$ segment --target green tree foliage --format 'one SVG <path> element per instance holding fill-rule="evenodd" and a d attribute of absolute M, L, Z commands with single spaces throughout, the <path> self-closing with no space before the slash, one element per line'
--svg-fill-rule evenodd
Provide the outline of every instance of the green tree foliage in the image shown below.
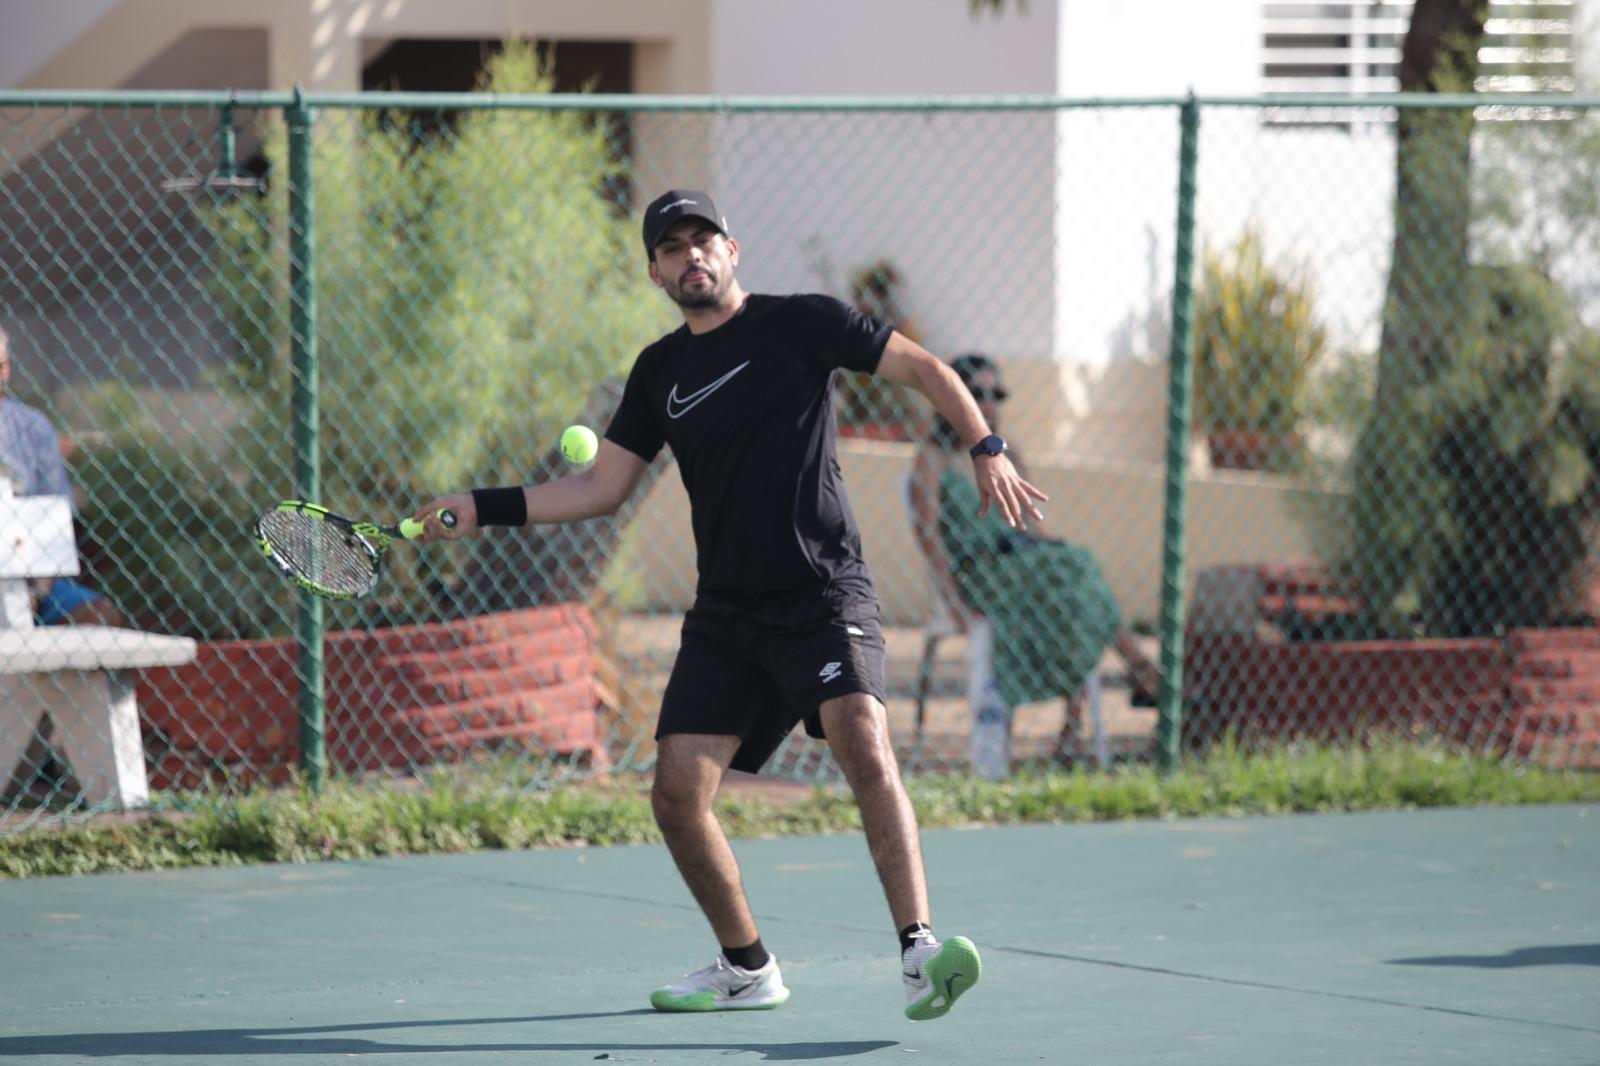
<path fill-rule="evenodd" d="M 641 253 L 627 207 L 606 191 L 626 185 L 625 165 L 604 126 L 579 110 L 466 110 L 421 121 L 397 114 L 330 110 L 316 114 L 313 158 L 323 503 L 353 515 L 395 520 L 431 496 L 475 485 L 524 482 L 600 380 L 621 376 L 642 346 L 663 331 L 670 310 L 641 279 Z M 215 246 L 212 292 L 241 349 L 224 385 L 241 415 L 222 456 L 173 456 L 178 463 L 224 469 L 215 485 L 262 505 L 293 494 L 290 339 L 288 326 L 286 132 L 277 121 L 264 131 L 269 193 L 219 204 L 203 214 Z M 377 613 L 386 620 L 416 620 L 442 612 L 437 593 L 453 580 L 462 557 L 445 549 L 392 552 Z M 229 545 L 211 564 L 214 598 L 251 583 L 265 565 L 240 547 L 249 517 L 230 510 L 219 533 L 203 508 L 189 539 Z M 549 93 L 554 82 L 530 46 L 511 44 L 490 62 L 481 88 L 496 94 Z M 333 624 L 374 619 L 343 607 Z M 286 631 L 288 596 L 282 618 L 265 617 L 266 627 Z M 207 636 L 216 618 L 183 627 Z"/>
<path fill-rule="evenodd" d="M 1415 596 L 1410 622 L 1426 633 L 1462 636 L 1488 635 L 1513 627 L 1570 623 L 1584 610 L 1583 598 L 1593 577 L 1589 548 L 1600 516 L 1600 337 L 1582 324 L 1565 293 L 1534 268 L 1479 268 L 1475 273 L 1470 339 L 1449 369 L 1420 394 L 1424 400 L 1409 446 L 1431 469 L 1426 485 L 1432 507 L 1421 511 L 1412 536 L 1400 540 L 1412 561 L 1403 607 Z"/>
<path fill-rule="evenodd" d="M 1490 635 L 1514 627 L 1565 624 L 1581 619 L 1587 589 L 1595 577 L 1593 545 L 1600 520 L 1600 336 L 1583 324 L 1566 293 L 1538 269 L 1526 265 L 1474 268 L 1462 300 L 1470 315 L 1459 328 L 1462 340 L 1449 366 L 1393 403 L 1380 439 L 1385 454 L 1358 457 L 1406 474 L 1407 495 L 1398 503 L 1378 479 L 1358 479 L 1349 506 L 1355 536 L 1346 565 L 1366 599 L 1369 625 L 1377 633 L 1452 636 Z"/>
<path fill-rule="evenodd" d="M 1472 110 L 1406 109 L 1397 120 L 1395 230 L 1376 380 L 1353 460 L 1346 528 L 1352 533 L 1342 561 L 1366 605 L 1365 631 L 1382 635 L 1474 636 L 1582 620 L 1593 569 L 1600 491 L 1600 338 L 1582 322 L 1557 277 L 1595 243 L 1600 226 L 1593 176 L 1600 151 L 1591 123 L 1581 118 L 1474 126 Z M 1471 92 L 1474 86 L 1487 11 L 1485 0 L 1425 0 L 1416 6 L 1403 53 L 1401 87 L 1410 92 Z"/>
<path fill-rule="evenodd" d="M 358 499 L 395 507 L 416 502 L 414 493 L 459 487 L 469 475 L 515 479 L 526 474 L 586 399 L 595 380 L 624 373 L 639 348 L 661 332 L 669 309 L 643 285 L 635 227 L 625 209 L 602 191 L 615 185 L 621 165 L 603 127 L 577 111 L 466 110 L 440 132 L 420 140 L 399 116 L 331 112 L 318 120 L 314 166 L 325 486 L 330 499 Z M 218 290 L 242 337 L 263 346 L 247 354 L 245 366 L 268 369 L 247 385 L 277 420 L 287 408 L 290 386 L 281 261 L 287 210 L 284 183 L 276 181 L 270 212 L 250 205 L 217 213 L 216 228 L 241 270 Z M 554 83 L 529 46 L 512 44 L 490 61 L 483 88 L 492 93 L 548 93 Z M 269 160 L 286 157 L 281 129 L 268 143 Z M 271 259 L 274 284 L 262 285 L 263 264 Z M 281 436 L 281 425 L 272 425 L 261 436 Z"/>

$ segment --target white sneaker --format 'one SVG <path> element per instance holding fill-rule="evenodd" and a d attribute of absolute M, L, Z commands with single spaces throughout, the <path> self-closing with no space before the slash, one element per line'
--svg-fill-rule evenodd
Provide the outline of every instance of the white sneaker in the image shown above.
<path fill-rule="evenodd" d="M 973 943 L 965 937 L 954 937 L 942 944 L 930 935 L 919 939 L 902 954 L 902 973 L 907 996 L 906 1016 L 913 1021 L 930 1020 L 940 1017 L 949 1011 L 959 997 L 977 982 L 981 973 L 981 960 Z"/>
<path fill-rule="evenodd" d="M 777 1008 L 789 998 L 789 991 L 783 983 L 775 956 L 770 956 L 766 964 L 758 970 L 746 970 L 731 963 L 720 952 L 712 965 L 686 975 L 682 979 L 653 992 L 649 1001 L 656 1010 L 667 1012 L 688 1012 Z"/>

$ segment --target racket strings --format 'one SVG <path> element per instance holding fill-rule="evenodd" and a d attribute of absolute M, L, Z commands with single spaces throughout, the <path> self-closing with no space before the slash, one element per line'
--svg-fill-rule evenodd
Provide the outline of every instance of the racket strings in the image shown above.
<path fill-rule="evenodd" d="M 378 569 L 378 555 L 369 542 L 358 534 L 335 523 L 302 512 L 274 511 L 263 516 L 260 522 L 260 532 L 274 554 L 292 573 L 336 595 L 358 595 L 370 589 Z"/>

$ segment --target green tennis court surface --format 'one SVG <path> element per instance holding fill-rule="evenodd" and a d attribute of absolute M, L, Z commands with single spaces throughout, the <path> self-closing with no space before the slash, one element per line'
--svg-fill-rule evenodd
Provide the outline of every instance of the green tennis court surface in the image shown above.
<path fill-rule="evenodd" d="M 1359 1064 L 1392 1063 L 1576 1064 L 1600 1062 L 1600 809 L 1559 807 L 931 832 L 925 836 L 938 932 L 972 936 L 984 954 L 985 978 L 944 1021 L 906 1022 L 893 933 L 860 836 L 736 842 L 767 944 L 780 956 L 793 999 L 777 1012 L 658 1016 L 644 1006 L 651 988 L 710 961 L 714 948 L 663 847 L 502 853 L 0 883 L 0 1060 L 21 1062 L 226 1063 L 443 1062 L 830 1062 Z"/>

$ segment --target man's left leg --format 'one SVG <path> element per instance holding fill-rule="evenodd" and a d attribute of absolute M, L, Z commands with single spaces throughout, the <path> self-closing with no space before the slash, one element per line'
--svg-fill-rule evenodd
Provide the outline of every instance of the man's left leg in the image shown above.
<path fill-rule="evenodd" d="M 907 1016 L 916 1021 L 941 1017 L 978 979 L 982 965 L 971 941 L 957 936 L 942 944 L 932 936 L 926 881 L 915 814 L 904 787 L 890 738 L 884 705 L 873 695 L 858 693 L 838 697 L 821 704 L 819 715 L 829 746 L 844 772 L 860 810 L 868 844 L 896 926 L 902 936 L 902 971 L 907 991 Z"/>
<path fill-rule="evenodd" d="M 875 697 L 863 692 L 831 699 L 821 705 L 820 716 L 827 741 L 850 786 L 860 810 L 869 847 L 897 929 L 930 921 L 925 874 L 915 814 L 903 785 L 889 735 L 885 709 Z"/>

